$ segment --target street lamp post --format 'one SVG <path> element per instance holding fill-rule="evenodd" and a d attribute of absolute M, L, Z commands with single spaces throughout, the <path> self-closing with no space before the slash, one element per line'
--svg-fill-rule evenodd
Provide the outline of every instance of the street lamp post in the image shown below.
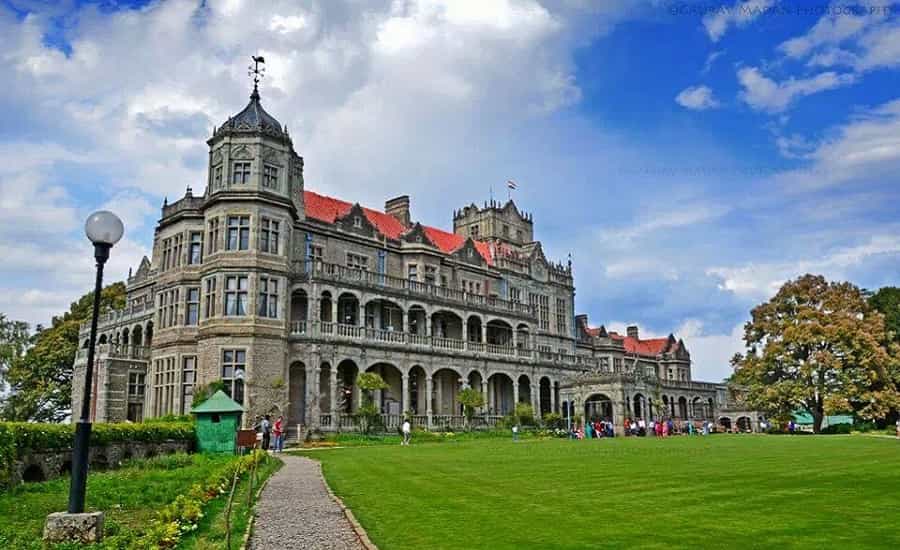
<path fill-rule="evenodd" d="M 68 507 L 68 514 L 79 514 L 84 512 L 90 438 L 91 430 L 90 407 L 96 336 L 98 323 L 104 265 L 108 258 L 111 247 L 120 240 L 124 232 L 123 222 L 114 214 L 107 211 L 99 211 L 90 215 L 85 224 L 85 233 L 94 245 L 94 255 L 96 262 L 96 275 L 93 299 L 93 307 L 81 410 L 76 426 L 72 465 L 72 471 Z"/>

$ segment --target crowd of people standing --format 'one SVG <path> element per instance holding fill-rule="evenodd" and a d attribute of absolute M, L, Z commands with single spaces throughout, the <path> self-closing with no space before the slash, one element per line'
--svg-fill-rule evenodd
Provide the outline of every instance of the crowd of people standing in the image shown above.
<path fill-rule="evenodd" d="M 676 421 L 671 418 L 650 420 L 649 424 L 644 418 L 635 419 L 628 418 L 624 419 L 622 435 L 640 437 L 646 436 L 665 437 L 673 435 L 707 435 L 715 431 L 715 425 L 710 421 Z M 599 420 L 595 419 L 587 421 L 583 424 L 577 423 L 573 425 L 570 431 L 570 437 L 574 439 L 585 439 L 609 437 L 616 437 L 615 424 L 609 420 Z"/>

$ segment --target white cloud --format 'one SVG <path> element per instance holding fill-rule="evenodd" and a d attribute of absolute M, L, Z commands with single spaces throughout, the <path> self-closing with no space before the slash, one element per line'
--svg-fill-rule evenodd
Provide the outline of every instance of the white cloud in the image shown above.
<path fill-rule="evenodd" d="M 804 143 L 806 151 L 802 157 L 809 161 L 807 166 L 780 174 L 775 180 L 782 185 L 795 188 L 816 189 L 848 182 L 869 183 L 884 177 L 892 177 L 900 168 L 900 98 L 877 107 L 862 111 L 846 123 L 828 132 L 829 137 L 816 144 Z"/>
<path fill-rule="evenodd" d="M 740 95 L 741 99 L 754 109 L 775 113 L 783 111 L 792 102 L 797 98 L 814 94 L 819 92 L 852 84 L 856 79 L 853 74 L 840 74 L 832 71 L 820 73 L 812 77 L 797 79 L 792 77 L 782 82 L 777 82 L 767 77 L 756 67 L 741 67 L 737 73 L 738 79 L 743 89 Z"/>
<path fill-rule="evenodd" d="M 711 41 L 716 42 L 721 39 L 731 26 L 738 27 L 743 27 L 748 25 L 760 16 L 765 14 L 774 5 L 774 0 L 739 0 L 731 6 L 720 5 L 715 11 L 704 16 L 702 22 Z"/>
<path fill-rule="evenodd" d="M 693 110 L 704 110 L 717 108 L 720 104 L 713 96 L 712 90 L 708 86 L 702 85 L 685 88 L 675 97 L 675 101 L 683 107 Z"/>
<path fill-rule="evenodd" d="M 730 361 L 734 354 L 744 351 L 743 336 L 743 324 L 736 325 L 729 333 L 711 333 L 706 330 L 703 322 L 696 319 L 686 319 L 675 331 L 676 337 L 683 339 L 691 355 L 692 363 L 692 375 L 695 380 L 719 382 L 732 373 Z"/>
<path fill-rule="evenodd" d="M 766 262 L 752 262 L 736 267 L 715 267 L 707 270 L 706 274 L 717 279 L 720 290 L 753 299 L 766 299 L 776 294 L 779 288 L 787 281 L 807 273 L 822 274 L 833 280 L 844 279 L 848 269 L 879 256 L 900 256 L 900 235 L 873 235 L 868 241 L 857 245 L 839 248 L 819 258 L 803 258 L 792 261 Z"/>
<path fill-rule="evenodd" d="M 700 74 L 708 74 L 716 60 L 723 55 L 724 55 L 725 51 L 723 50 L 718 50 L 710 53 L 707 57 L 703 67 Z"/>

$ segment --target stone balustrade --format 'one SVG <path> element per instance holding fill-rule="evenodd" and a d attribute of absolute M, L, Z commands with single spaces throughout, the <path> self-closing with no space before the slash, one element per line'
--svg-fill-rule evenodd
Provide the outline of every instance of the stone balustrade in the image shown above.
<path fill-rule="evenodd" d="M 343 283 L 405 296 L 437 300 L 446 303 L 484 309 L 496 312 L 521 316 L 532 320 L 536 319 L 535 308 L 531 305 L 478 294 L 469 293 L 456 289 L 387 275 L 318 261 L 302 260 L 293 262 L 294 273 L 302 280 L 310 281 L 315 280 Z"/>

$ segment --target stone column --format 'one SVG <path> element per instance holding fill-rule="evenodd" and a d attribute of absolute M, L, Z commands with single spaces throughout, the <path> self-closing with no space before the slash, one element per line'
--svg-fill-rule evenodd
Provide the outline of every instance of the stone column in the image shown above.
<path fill-rule="evenodd" d="M 516 350 L 518 349 L 518 334 L 517 332 L 514 328 L 512 331 L 512 335 L 513 349 Z"/>
<path fill-rule="evenodd" d="M 462 338 L 463 342 L 468 342 L 468 319 L 464 317 L 462 324 Z"/>
<path fill-rule="evenodd" d="M 433 412 L 432 407 L 432 403 L 433 381 L 431 375 L 426 375 L 426 405 L 427 427 L 430 431 L 432 428 L 432 418 Z"/>
<path fill-rule="evenodd" d="M 516 406 L 519 402 L 519 383 L 518 376 L 513 382 L 513 392 L 514 396 L 513 411 L 514 411 Z"/>
<path fill-rule="evenodd" d="M 401 415 L 404 415 L 406 411 L 412 409 L 410 398 L 409 374 L 404 373 L 402 376 L 401 408 Z"/>
<path fill-rule="evenodd" d="M 481 341 L 483 344 L 487 344 L 487 323 L 483 322 L 481 326 Z"/>
<path fill-rule="evenodd" d="M 435 388 L 435 409 L 438 414 L 443 414 L 443 384 L 441 380 L 437 380 L 437 384 Z"/>
<path fill-rule="evenodd" d="M 315 368 L 307 365 L 305 369 L 305 395 L 304 420 L 303 424 L 307 426 L 311 426 L 313 419 L 313 403 L 315 392 L 314 384 Z"/>
<path fill-rule="evenodd" d="M 556 391 L 555 384 L 552 380 L 550 383 L 550 405 L 552 413 L 557 413 L 558 408 Z"/>
<path fill-rule="evenodd" d="M 482 381 L 482 390 L 484 402 L 484 406 L 482 408 L 482 412 L 485 414 L 489 411 L 489 404 L 488 385 L 487 380 L 483 378 Z"/>
<path fill-rule="evenodd" d="M 338 300 L 337 296 L 333 296 L 332 301 L 332 318 L 331 316 L 332 323 L 339 323 L 338 314 L 339 316 Z"/>
<path fill-rule="evenodd" d="M 331 396 L 330 403 L 331 425 L 334 429 L 337 425 L 338 388 L 337 375 L 337 365 L 331 365 L 330 370 L 330 392 Z"/>
<path fill-rule="evenodd" d="M 540 418 L 540 402 L 539 387 L 532 383 L 530 386 L 531 392 L 531 401 L 533 409 L 533 416 L 536 418 Z"/>

